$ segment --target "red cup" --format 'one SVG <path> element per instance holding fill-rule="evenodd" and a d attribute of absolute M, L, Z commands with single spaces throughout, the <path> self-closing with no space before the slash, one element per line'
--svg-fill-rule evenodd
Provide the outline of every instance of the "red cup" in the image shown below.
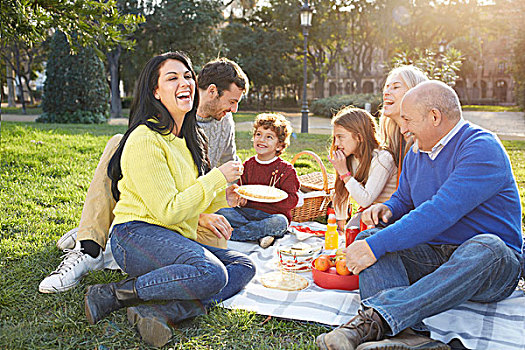
<path fill-rule="evenodd" d="M 368 229 L 366 224 L 364 224 L 361 220 L 360 223 L 360 231 L 364 231 Z"/>
<path fill-rule="evenodd" d="M 345 232 L 346 246 L 348 246 L 353 242 L 360 231 L 359 227 L 355 226 L 353 226 L 348 228 L 347 228 Z"/>

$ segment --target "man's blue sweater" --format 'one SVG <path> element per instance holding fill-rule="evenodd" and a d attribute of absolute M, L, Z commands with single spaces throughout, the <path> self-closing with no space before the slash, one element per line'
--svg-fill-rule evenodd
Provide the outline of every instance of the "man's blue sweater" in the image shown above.
<path fill-rule="evenodd" d="M 409 151 L 404 160 L 403 168 L 398 189 L 386 203 L 394 215 L 389 221 L 394 223 L 366 239 L 377 259 L 386 253 L 413 247 L 419 244 L 448 244 L 459 245 L 477 234 L 490 233 L 498 235 L 510 248 L 522 253 L 521 218 L 521 206 L 517 186 L 506 151 L 497 138 L 488 131 L 467 123 L 459 131 L 441 151 L 435 159 L 431 160 L 427 153 Z"/>

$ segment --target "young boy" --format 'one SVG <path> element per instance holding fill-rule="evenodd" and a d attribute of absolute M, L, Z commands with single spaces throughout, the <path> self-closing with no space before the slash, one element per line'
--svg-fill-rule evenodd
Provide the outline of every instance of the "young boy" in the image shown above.
<path fill-rule="evenodd" d="M 233 229 L 231 240 L 240 241 L 251 241 L 258 240 L 261 247 L 266 248 L 272 244 L 275 238 L 283 237 L 291 220 L 291 210 L 297 205 L 300 183 L 293 165 L 283 160 L 279 157 L 290 143 L 292 128 L 289 122 L 282 115 L 273 113 L 264 113 L 257 116 L 253 126 L 253 146 L 257 154 L 244 162 L 244 172 L 241 178 L 240 185 L 270 185 L 285 191 L 288 197 L 278 202 L 272 203 L 257 202 L 249 200 L 241 207 L 220 209 L 217 213 L 224 216 L 229 222 Z"/>

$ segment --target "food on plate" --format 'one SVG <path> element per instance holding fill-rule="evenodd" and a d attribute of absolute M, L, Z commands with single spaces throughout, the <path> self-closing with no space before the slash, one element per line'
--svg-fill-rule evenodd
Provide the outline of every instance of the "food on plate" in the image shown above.
<path fill-rule="evenodd" d="M 331 264 L 331 260 L 328 256 L 324 255 L 322 255 L 316 259 L 314 263 L 315 270 L 316 269 L 320 271 L 326 271 L 332 266 Z"/>
<path fill-rule="evenodd" d="M 347 268 L 346 263 L 346 258 L 342 258 L 344 259 L 337 260 L 336 263 L 336 271 L 338 275 L 346 276 L 351 274 L 350 270 Z"/>
<path fill-rule="evenodd" d="M 261 277 L 261 282 L 264 287 L 282 290 L 289 291 L 295 291 L 305 289 L 308 285 L 308 281 L 303 277 L 294 273 L 283 273 L 279 271 L 275 271 L 266 274 Z"/>
<path fill-rule="evenodd" d="M 238 194 L 248 199 L 253 200 L 279 201 L 287 198 L 288 194 L 282 190 L 274 187 L 263 185 L 245 185 L 239 187 L 235 189 Z"/>
<path fill-rule="evenodd" d="M 340 248 L 338 249 L 337 250 L 335 255 L 337 256 L 335 257 L 340 256 L 346 256 L 346 254 L 344 250 L 344 248 Z"/>

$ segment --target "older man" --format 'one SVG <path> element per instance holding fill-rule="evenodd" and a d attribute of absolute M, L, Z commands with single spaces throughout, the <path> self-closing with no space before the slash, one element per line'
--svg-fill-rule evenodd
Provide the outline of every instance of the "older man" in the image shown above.
<path fill-rule="evenodd" d="M 118 134 L 112 137 L 108 142 L 97 167 L 92 181 L 88 190 L 79 225 L 78 232 L 73 230 L 64 235 L 56 245 L 61 249 L 67 249 L 63 261 L 52 273 L 40 282 L 39 291 L 43 293 L 54 293 L 68 290 L 76 286 L 84 275 L 91 271 L 107 268 L 118 268 L 114 262 L 110 249 L 103 250 L 108 240 L 109 229 L 114 217 L 112 211 L 115 205 L 110 188 L 110 180 L 107 175 L 107 166 L 123 135 Z M 248 78 L 236 63 L 226 58 L 220 58 L 207 63 L 198 76 L 198 86 L 200 101 L 197 112 L 199 125 L 203 128 L 209 140 L 208 145 L 210 164 L 212 168 L 232 160 L 240 161 L 236 154 L 234 125 L 231 112 L 236 112 L 242 96 L 246 94 L 249 88 Z M 199 215 L 198 242 L 221 248 L 225 248 L 232 231 L 230 224 L 222 215 L 209 213 Z"/>
<path fill-rule="evenodd" d="M 404 96 L 401 107 L 402 120 L 401 133 L 415 137 L 414 150 L 406 155 L 398 189 L 389 201 L 371 207 L 363 213 L 363 221 L 369 225 L 378 225 L 381 221 L 391 224 L 383 229 L 374 229 L 363 232 L 358 240 L 347 248 L 347 265 L 354 274 L 360 273 L 360 288 L 363 309 L 352 320 L 338 328 L 317 338 L 317 344 L 322 349 L 448 349 L 447 345 L 430 339 L 422 320 L 452 308 L 468 300 L 485 303 L 499 301 L 509 296 L 517 286 L 522 268 L 521 208 L 517 186 L 513 176 L 509 159 L 502 145 L 493 134 L 463 120 L 458 95 L 448 86 L 436 80 L 418 84 Z"/>

